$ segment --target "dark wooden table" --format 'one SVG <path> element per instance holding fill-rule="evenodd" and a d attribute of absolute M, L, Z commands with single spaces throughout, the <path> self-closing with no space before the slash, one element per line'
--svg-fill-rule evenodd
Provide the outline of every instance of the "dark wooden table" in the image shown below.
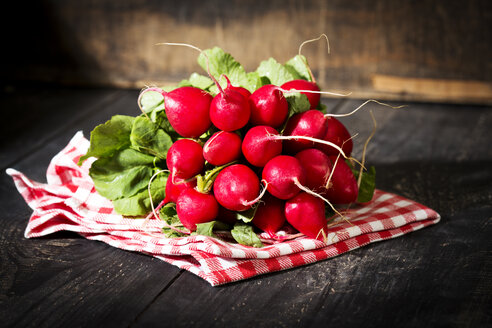
<path fill-rule="evenodd" d="M 372 106 L 379 125 L 377 134 L 369 146 L 368 160 L 378 168 L 377 183 L 379 188 L 416 200 L 438 211 L 443 217 L 439 224 L 392 240 L 373 244 L 330 260 L 214 288 L 195 275 L 148 256 L 120 250 L 99 242 L 86 240 L 73 233 L 64 232 L 37 239 L 24 239 L 23 233 L 31 212 L 4 171 L 8 167 L 14 167 L 37 181 L 45 181 L 45 172 L 50 160 L 79 129 L 87 136 L 91 129 L 117 113 L 137 116 L 136 91 L 103 89 L 26 88 L 5 88 L 0 99 L 2 114 L 0 161 L 2 169 L 0 191 L 0 327 L 126 327 L 170 326 L 183 327 L 328 327 L 492 327 L 492 276 L 491 238 L 492 230 L 492 107 L 413 103 L 402 111 Z M 344 120 L 352 132 L 361 132 L 357 142 L 361 145 L 372 127 L 367 110 Z M 347 112 L 361 104 L 362 100 L 324 100 L 332 112 Z M 360 145 L 354 153 L 360 156 Z"/>

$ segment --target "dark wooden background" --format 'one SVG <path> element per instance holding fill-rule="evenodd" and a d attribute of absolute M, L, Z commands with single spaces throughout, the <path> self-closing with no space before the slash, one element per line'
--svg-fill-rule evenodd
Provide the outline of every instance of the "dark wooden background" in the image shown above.
<path fill-rule="evenodd" d="M 67 1 L 42 0 L 26 4 L 20 1 L 12 2 L 1 11 L 1 27 L 3 51 L 0 79 L 9 82 L 42 81 L 81 85 L 98 85 L 139 88 L 147 84 L 166 84 L 173 83 L 200 69 L 196 62 L 197 53 L 192 49 L 154 46 L 157 42 L 186 42 L 204 49 L 218 45 L 231 53 L 249 70 L 255 70 L 261 60 L 273 57 L 283 62 L 295 55 L 301 42 L 327 33 L 331 44 L 331 55 L 326 54 L 326 44 L 322 42 L 309 44 L 303 49 L 323 89 L 352 91 L 354 97 L 368 98 L 471 103 L 492 102 L 492 2 L 488 0 L 448 1 L 436 0 L 414 1 L 373 0 L 351 1 L 338 0 L 264 1 L 242 0 L 218 1 L 126 0 L 122 1 L 96 0 Z"/>
<path fill-rule="evenodd" d="M 58 233 L 43 238 L 26 239 L 22 236 L 31 212 L 6 174 L 0 173 L 0 327 L 284 327 L 492 327 L 492 177 L 491 36 L 492 2 L 484 0 L 458 1 L 390 1 L 315 1 L 221 1 L 93 0 L 69 1 L 2 2 L 0 25 L 3 54 L 0 64 L 0 171 L 12 166 L 38 181 L 45 181 L 45 172 L 51 158 L 60 151 L 77 131 L 83 130 L 85 135 L 115 114 L 137 115 L 137 90 L 148 83 L 173 83 L 199 69 L 193 50 L 153 47 L 155 42 L 170 41 L 188 42 L 203 48 L 219 45 L 231 53 L 251 71 L 260 61 L 271 56 L 283 61 L 296 54 L 299 44 L 324 32 L 330 37 L 332 52 L 328 57 L 323 42 L 306 46 L 304 51 L 324 89 L 353 90 L 352 98 L 323 100 L 330 112 L 347 113 L 368 98 L 390 99 L 394 105 L 408 104 L 404 110 L 391 110 L 372 105 L 380 128 L 369 146 L 368 161 L 377 167 L 377 187 L 429 205 L 443 216 L 439 224 L 389 241 L 372 244 L 327 261 L 215 288 L 196 276 L 151 257 L 121 250 L 68 233 Z M 372 128 L 366 110 L 342 121 L 363 141 Z M 356 142 L 355 156 L 361 155 L 361 142 Z"/>

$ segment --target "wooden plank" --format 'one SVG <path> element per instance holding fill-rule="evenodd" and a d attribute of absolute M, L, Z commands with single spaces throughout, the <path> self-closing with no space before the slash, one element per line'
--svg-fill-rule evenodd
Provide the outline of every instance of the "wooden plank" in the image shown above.
<path fill-rule="evenodd" d="M 377 122 L 376 134 L 370 142 L 367 151 L 367 158 L 369 162 L 378 163 L 433 161 L 457 162 L 486 160 L 492 158 L 492 150 L 490 146 L 490 126 L 492 126 L 492 113 L 491 108 L 486 106 L 429 104 L 394 102 L 387 102 L 392 106 L 404 105 L 404 108 L 394 109 L 372 103 L 368 104 L 353 115 L 338 119 L 346 125 L 351 135 L 358 134 L 354 140 L 354 156 L 360 159 L 365 141 L 373 129 L 373 125 L 369 112 L 372 111 Z M 365 102 L 361 100 L 348 100 L 340 108 L 339 113 L 349 113 Z"/>
<path fill-rule="evenodd" d="M 86 240 L 73 233 L 60 233 L 42 238 L 32 239 L 24 239 L 23 232 L 31 212 L 14 188 L 12 180 L 3 173 L 0 177 L 0 210 L 4 213 L 1 218 L 0 237 L 0 314 L 2 326 L 9 327 L 35 326 L 48 327 L 85 326 L 89 324 L 96 326 L 122 326 L 132 322 L 139 313 L 180 274 L 180 270 L 159 260 L 143 255 L 119 250 L 102 243 Z M 80 129 L 87 133 L 96 125 L 102 123 L 115 114 L 138 115 L 135 103 L 137 92 L 123 92 L 109 104 L 101 103 L 82 118 L 75 120 L 69 125 L 55 125 L 45 129 L 40 138 L 47 134 L 51 135 L 51 140 L 17 162 L 12 166 L 38 181 L 45 181 L 44 173 L 52 157 L 63 148 L 74 133 Z M 27 136 L 18 135 L 21 139 L 32 139 L 40 129 L 23 130 Z M 68 93 L 64 97 L 76 100 Z"/>
<path fill-rule="evenodd" d="M 433 101 L 445 99 L 451 102 L 461 102 L 492 103 L 492 83 L 487 83 L 479 81 L 446 80 L 440 79 L 411 78 L 376 74 L 372 76 L 372 83 L 376 92 L 388 93 L 392 95 L 396 98 L 404 99 L 406 95 L 411 95 L 418 98 L 422 101 Z"/>
<path fill-rule="evenodd" d="M 15 191 L 9 177 L 0 175 L 0 211 L 5 214 L 0 218 L 0 314 L 6 327 L 15 326 L 154 326 L 164 323 L 174 326 L 323 326 L 337 324 L 344 327 L 393 325 L 408 326 L 485 326 L 492 322 L 488 310 L 492 293 L 489 282 L 492 270 L 488 261 L 492 189 L 491 154 L 487 144 L 488 129 L 491 118 L 490 108 L 412 104 L 412 111 L 376 110 L 380 129 L 372 144 L 370 162 L 378 164 L 378 186 L 424 203 L 438 210 L 444 217 L 439 225 L 389 241 L 372 245 L 330 260 L 229 285 L 213 288 L 200 278 L 150 257 L 122 251 L 66 233 L 39 239 L 25 240 L 22 236 L 30 211 Z M 106 106 L 102 104 L 80 119 L 67 126 L 58 126 L 49 138 L 49 142 L 16 163 L 14 167 L 41 181 L 49 161 L 68 141 L 77 130 L 89 131 L 115 114 L 137 115 L 136 91 L 125 93 Z M 366 133 L 372 128 L 362 112 L 343 121 L 352 129 Z M 328 111 L 340 113 L 354 109 L 361 101 L 332 100 Z M 422 157 L 415 158 L 414 152 L 420 149 Z M 20 133 L 34 133 L 35 128 Z"/>
<path fill-rule="evenodd" d="M 15 162 L 41 146 L 49 140 L 61 128 L 68 126 L 74 121 L 82 119 L 86 116 L 93 115 L 93 111 L 110 104 L 119 95 L 123 92 L 113 89 L 85 89 L 53 88 L 49 89 L 43 88 L 43 93 L 35 92 L 36 88 L 29 87 L 22 89 L 14 89 L 3 95 L 0 99 L 0 106 L 4 109 L 5 115 L 1 122 L 0 143 L 0 168 L 5 169 L 9 164 Z"/>
<path fill-rule="evenodd" d="M 216 288 L 210 287 L 204 282 L 185 271 L 135 322 L 135 326 L 142 327 L 165 321 L 179 327 L 191 326 L 206 327 L 214 325 L 227 326 L 256 326 L 315 327 L 332 325 L 345 327 L 415 326 L 485 326 L 492 322 L 488 309 L 491 303 L 492 288 L 489 283 L 492 273 L 489 258 L 492 209 L 489 204 L 492 194 L 492 156 L 489 152 L 462 162 L 456 162 L 456 156 L 479 151 L 488 129 L 488 125 L 478 125 L 478 143 L 465 150 L 468 141 L 452 127 L 457 125 L 474 126 L 485 117 L 490 120 L 490 109 L 450 108 L 422 106 L 411 113 L 415 116 L 400 118 L 398 112 L 392 113 L 382 125 L 381 135 L 397 130 L 406 137 L 397 140 L 414 139 L 394 149 L 385 145 L 386 138 L 375 140 L 374 147 L 381 148 L 380 154 L 392 153 L 395 157 L 381 159 L 378 169 L 378 187 L 410 198 L 435 208 L 442 216 L 442 222 L 435 226 L 392 240 L 371 245 L 327 261 Z M 438 127 L 449 128 L 438 147 L 444 146 L 440 152 L 424 151 L 424 157 L 412 160 L 413 143 L 424 145 L 426 141 L 436 142 L 432 135 Z M 429 126 L 416 133 L 408 127 L 421 124 L 417 118 L 425 112 Z M 348 100 L 338 112 L 343 112 L 345 107 L 352 107 L 353 102 Z M 447 115 L 450 109 L 454 115 Z"/>
<path fill-rule="evenodd" d="M 159 42 L 186 42 L 204 49 L 218 45 L 231 53 L 250 71 L 255 70 L 261 61 L 273 57 L 283 62 L 296 55 L 302 42 L 326 33 L 330 40 L 331 52 L 328 56 L 325 42 L 309 43 L 303 49 L 323 89 L 343 89 L 373 97 L 383 95 L 416 100 L 421 95 L 412 91 L 404 95 L 394 91 L 382 94 L 372 85 L 371 76 L 382 75 L 413 79 L 434 79 L 491 82 L 491 39 L 490 18 L 492 11 L 491 1 L 485 0 L 473 0 L 463 3 L 457 0 L 443 2 L 432 0 L 423 2 L 382 0 L 358 2 L 311 0 L 285 2 L 280 0 L 266 2 L 233 0 L 219 5 L 212 1 L 165 2 L 154 0 L 117 2 L 105 0 L 72 2 L 50 1 L 33 5 L 30 12 L 23 10 L 22 3 L 12 3 L 1 22 L 5 31 L 19 21 L 28 21 L 38 28 L 36 34 L 31 33 L 30 25 L 18 26 L 17 33 L 6 33 L 4 43 L 11 45 L 12 51 L 7 52 L 0 74 L 4 81 L 21 80 L 62 82 L 81 85 L 94 84 L 142 88 L 146 84 L 174 83 L 195 71 L 202 71 L 196 63 L 197 52 L 186 49 L 153 46 Z M 434 99 L 445 101 L 453 100 L 438 90 L 428 89 L 427 93 Z M 459 101 L 481 101 L 467 93 Z"/>

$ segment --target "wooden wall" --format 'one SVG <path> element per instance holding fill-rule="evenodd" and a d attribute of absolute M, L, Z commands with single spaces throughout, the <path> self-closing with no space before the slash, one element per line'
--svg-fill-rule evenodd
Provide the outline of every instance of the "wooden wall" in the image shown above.
<path fill-rule="evenodd" d="M 249 70 L 255 70 L 260 61 L 271 57 L 284 61 L 295 55 L 303 41 L 326 33 L 330 39 L 331 53 L 327 54 L 325 42 L 311 43 L 302 49 L 308 59 L 320 84 L 324 89 L 352 91 L 354 96 L 363 98 L 427 100 L 487 103 L 492 102 L 492 0 L 456 1 L 370 0 L 352 1 L 340 0 L 264 1 L 242 0 L 214 1 L 126 0 L 122 1 L 96 0 L 67 1 L 43 0 L 27 5 L 24 1 L 11 5 L 11 9 L 2 11 L 2 41 L 8 46 L 7 59 L 2 61 L 0 77 L 4 84 L 29 81 L 120 86 L 141 88 L 146 84 L 162 84 L 173 83 L 200 69 L 196 62 L 197 53 L 191 49 L 153 46 L 159 42 L 187 42 L 204 49 L 217 45 L 229 52 Z"/>

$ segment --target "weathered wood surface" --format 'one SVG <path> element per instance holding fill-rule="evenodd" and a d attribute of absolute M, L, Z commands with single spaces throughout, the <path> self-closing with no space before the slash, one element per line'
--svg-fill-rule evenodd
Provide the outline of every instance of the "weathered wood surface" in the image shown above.
<path fill-rule="evenodd" d="M 490 145 L 491 107 L 481 107 L 417 104 L 408 104 L 407 109 L 397 110 L 372 107 L 380 127 L 369 148 L 369 161 L 377 166 L 379 188 L 406 196 L 436 209 L 443 217 L 439 224 L 392 240 L 370 245 L 335 258 L 307 266 L 218 287 L 211 287 L 203 280 L 187 272 L 150 257 L 113 248 L 102 243 L 86 240 L 73 233 L 61 233 L 37 239 L 24 239 L 23 232 L 31 211 L 17 193 L 10 178 L 2 172 L 0 188 L 0 314 L 3 327 L 161 326 L 196 327 L 222 326 L 297 327 L 339 326 L 394 327 L 489 327 L 492 323 L 491 313 L 492 277 L 491 257 L 492 183 L 492 149 Z M 11 116 L 11 129 L 7 123 L 2 133 L 2 169 L 9 165 L 42 182 L 48 162 L 68 141 L 76 131 L 83 130 L 86 136 L 92 128 L 117 113 L 134 115 L 138 113 L 135 104 L 136 92 L 113 90 L 59 90 L 47 89 L 24 96 L 20 91 L 3 95 L 0 102 L 18 113 L 25 108 L 24 115 Z M 360 143 L 372 128 L 367 111 L 343 120 L 353 133 L 360 132 Z M 357 100 L 329 101 L 330 111 L 348 112 L 362 102 Z M 28 115 L 39 115 L 37 120 L 29 120 Z M 65 112 L 70 103 L 77 109 Z M 30 127 L 23 130 L 24 122 Z M 9 143 L 23 146 L 13 147 Z"/>
<path fill-rule="evenodd" d="M 255 1 L 251 0 L 213 1 L 171 1 L 149 0 L 101 1 L 87 0 L 74 2 L 45 0 L 30 4 L 27 11 L 23 2 L 12 2 L 2 12 L 1 29 L 4 33 L 2 40 L 9 47 L 1 64 L 0 81 L 49 81 L 82 84 L 130 86 L 140 88 L 145 84 L 175 82 L 198 70 L 196 51 L 184 48 L 155 47 L 158 42 L 187 42 L 204 49 L 218 45 L 231 53 L 249 70 L 255 70 L 261 61 L 273 57 L 283 62 L 295 55 L 302 42 L 326 33 L 331 42 L 331 53 L 327 56 L 326 43 L 322 42 L 307 45 L 303 50 L 323 88 L 353 91 L 353 96 L 367 97 L 449 101 L 492 102 L 492 44 L 492 2 L 485 0 L 460 1 L 456 0 L 396 1 L 391 0 L 339 1 L 312 0 L 292 1 Z"/>

